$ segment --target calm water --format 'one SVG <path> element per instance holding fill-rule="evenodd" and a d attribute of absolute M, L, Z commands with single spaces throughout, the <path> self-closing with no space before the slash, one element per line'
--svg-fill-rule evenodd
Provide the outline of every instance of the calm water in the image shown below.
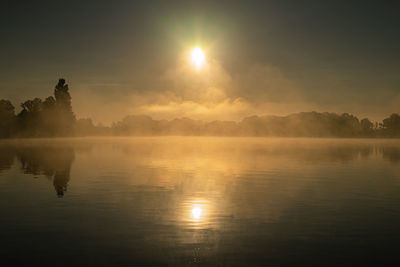
<path fill-rule="evenodd" d="M 82 139 L 0 141 L 0 261 L 12 265 L 20 263 L 58 266 L 85 265 L 202 265 L 326 266 L 352 266 L 369 264 L 384 265 L 398 260 L 400 241 L 400 140 L 361 140 L 230 138 L 166 138 Z"/>

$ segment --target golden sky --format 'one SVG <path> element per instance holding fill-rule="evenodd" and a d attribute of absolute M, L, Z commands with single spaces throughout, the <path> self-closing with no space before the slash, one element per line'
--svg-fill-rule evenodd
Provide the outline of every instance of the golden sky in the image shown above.
<path fill-rule="evenodd" d="M 245 116 L 256 114 L 284 115 L 295 112 L 316 110 L 342 113 L 347 112 L 377 121 L 400 109 L 400 63 L 397 2 L 374 3 L 323 1 L 233 1 L 216 3 L 212 1 L 120 1 L 111 5 L 109 1 L 70 1 L 61 7 L 51 1 L 20 1 L 7 4 L 0 12 L 0 31 L 2 35 L 0 66 L 0 98 L 10 99 L 17 108 L 22 101 L 35 97 L 44 98 L 51 94 L 58 78 L 65 77 L 70 85 L 73 107 L 77 117 L 92 117 L 94 121 L 108 124 L 130 114 L 146 114 L 158 119 L 164 118 L 187 117 L 208 120 L 221 119 L 238 120 Z M 197 46 L 205 52 L 205 65 L 198 69 L 190 60 L 190 51 Z"/>

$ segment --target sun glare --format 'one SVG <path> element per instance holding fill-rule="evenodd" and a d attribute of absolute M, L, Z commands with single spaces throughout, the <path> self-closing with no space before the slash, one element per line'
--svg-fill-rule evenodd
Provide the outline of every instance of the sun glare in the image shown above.
<path fill-rule="evenodd" d="M 199 219 L 201 217 L 202 213 L 202 209 L 199 207 L 193 207 L 192 211 L 192 215 L 194 219 Z"/>
<path fill-rule="evenodd" d="M 191 58 L 193 63 L 197 69 L 200 69 L 205 63 L 205 54 L 201 48 L 199 47 L 194 47 L 191 53 Z"/>

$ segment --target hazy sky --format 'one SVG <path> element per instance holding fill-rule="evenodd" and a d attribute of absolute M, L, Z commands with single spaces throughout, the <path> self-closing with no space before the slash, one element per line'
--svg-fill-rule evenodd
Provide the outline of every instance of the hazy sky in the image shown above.
<path fill-rule="evenodd" d="M 394 112 L 400 112 L 400 1 L 205 1 L 196 1 L 1 1 L 0 13 L 0 98 L 10 99 L 16 107 L 24 100 L 35 97 L 44 98 L 52 93 L 59 77 L 65 77 L 69 84 L 74 109 L 78 117 L 92 117 L 97 122 L 109 123 L 129 114 L 147 114 L 157 118 L 190 117 L 202 119 L 236 119 L 253 114 L 285 114 L 301 111 L 317 111 L 350 112 L 361 117 L 366 116 L 378 120 Z M 196 44 L 205 50 L 208 65 L 199 72 L 190 66 L 187 54 Z"/>

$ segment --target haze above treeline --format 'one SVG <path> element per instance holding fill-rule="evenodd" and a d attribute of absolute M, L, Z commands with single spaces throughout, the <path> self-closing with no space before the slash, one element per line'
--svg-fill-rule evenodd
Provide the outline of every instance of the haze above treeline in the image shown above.
<path fill-rule="evenodd" d="M 0 137 L 4 138 L 41 137 L 100 136 L 151 136 L 174 135 L 209 136 L 276 136 L 299 137 L 400 137 L 400 115 L 394 113 L 386 118 L 381 122 L 373 122 L 367 118 L 360 119 L 350 113 L 336 114 L 337 113 L 302 112 L 284 116 L 248 116 L 238 122 L 232 121 L 202 121 L 183 117 L 170 120 L 157 120 L 145 115 L 130 115 L 110 126 L 94 125 L 90 118 L 77 119 L 72 109 L 72 103 L 68 85 L 64 79 L 60 79 L 54 90 L 54 96 L 49 96 L 44 100 L 37 98 L 23 102 L 21 106 L 22 110 L 17 114 L 14 105 L 8 100 L 0 99 Z"/>

